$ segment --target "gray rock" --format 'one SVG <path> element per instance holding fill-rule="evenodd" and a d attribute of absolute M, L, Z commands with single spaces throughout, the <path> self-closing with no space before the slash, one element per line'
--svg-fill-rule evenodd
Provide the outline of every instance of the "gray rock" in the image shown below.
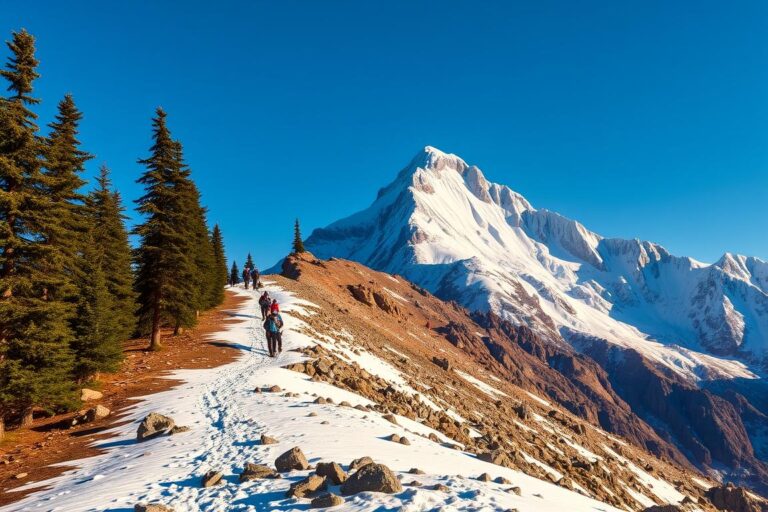
<path fill-rule="evenodd" d="M 146 416 L 137 429 L 137 441 L 143 441 L 168 433 L 175 425 L 174 420 L 169 417 L 153 412 Z"/>
<path fill-rule="evenodd" d="M 395 493 L 401 492 L 403 488 L 400 482 L 391 470 L 387 466 L 380 464 L 373 463 L 363 466 L 351 476 L 344 483 L 341 488 L 342 495 L 346 496 L 356 494 L 360 492 L 372 492 Z"/>

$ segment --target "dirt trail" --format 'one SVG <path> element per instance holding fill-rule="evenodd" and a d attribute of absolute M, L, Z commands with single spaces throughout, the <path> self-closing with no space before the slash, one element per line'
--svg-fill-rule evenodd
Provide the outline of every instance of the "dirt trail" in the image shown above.
<path fill-rule="evenodd" d="M 201 314 L 199 325 L 174 338 L 169 332 L 164 333 L 165 348 L 160 352 L 150 352 L 146 350 L 147 343 L 145 339 L 130 340 L 124 345 L 125 359 L 118 373 L 101 376 L 99 389 L 104 395 L 103 399 L 85 404 L 84 408 L 100 403 L 112 410 L 111 416 L 104 420 L 69 428 L 67 427 L 75 413 L 36 420 L 32 428 L 10 431 L 4 442 L 0 443 L 0 506 L 15 502 L 31 492 L 5 492 L 23 485 L 32 477 L 37 481 L 57 476 L 72 467 L 53 465 L 99 454 L 99 450 L 93 447 L 94 441 L 109 438 L 103 432 L 122 423 L 123 411 L 134 402 L 133 398 L 163 391 L 177 385 L 178 381 L 167 378 L 169 372 L 179 369 L 213 368 L 230 362 L 238 356 L 238 350 L 212 338 L 211 334 L 222 330 L 222 326 L 234 320 L 233 313 L 247 298 L 228 291 L 222 306 Z M 18 479 L 14 476 L 24 473 L 31 476 Z"/>

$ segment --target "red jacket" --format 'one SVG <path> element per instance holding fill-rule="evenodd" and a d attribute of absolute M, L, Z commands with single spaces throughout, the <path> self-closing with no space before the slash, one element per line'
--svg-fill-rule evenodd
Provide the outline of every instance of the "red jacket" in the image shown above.
<path fill-rule="evenodd" d="M 276 303 L 272 303 L 270 306 L 270 312 L 272 313 L 279 312 L 279 305 Z"/>

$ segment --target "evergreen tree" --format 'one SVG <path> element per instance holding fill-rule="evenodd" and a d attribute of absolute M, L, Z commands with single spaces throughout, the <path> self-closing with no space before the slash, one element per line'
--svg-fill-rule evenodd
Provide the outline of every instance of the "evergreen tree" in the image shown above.
<path fill-rule="evenodd" d="M 228 279 L 228 274 L 222 233 L 217 223 L 211 234 L 211 246 L 212 244 L 215 263 L 214 275 L 216 276 L 215 286 L 213 289 L 213 306 L 223 303 L 224 293 L 224 286 L 226 286 Z"/>
<path fill-rule="evenodd" d="M 93 236 L 93 232 L 86 235 L 82 258 L 82 275 L 79 285 L 79 300 L 77 308 L 76 336 L 73 345 L 75 356 L 74 376 L 81 383 L 102 371 L 115 371 L 119 366 L 122 356 L 122 335 L 125 327 L 120 325 L 120 318 L 114 314 L 116 309 L 117 298 L 110 294 L 106 275 L 104 271 L 104 250 Z"/>
<path fill-rule="evenodd" d="M 126 340 L 134 333 L 136 326 L 136 297 L 133 287 L 133 271 L 131 265 L 131 250 L 125 223 L 124 209 L 119 192 L 112 189 L 108 167 L 101 166 L 98 186 L 86 198 L 87 211 L 92 224 L 90 237 L 99 249 L 99 265 L 105 279 L 107 291 L 113 300 L 111 315 L 114 319 L 115 338 L 120 342 Z M 107 368 L 100 368 L 99 371 L 107 371 Z"/>
<path fill-rule="evenodd" d="M 25 31 L 13 33 L 13 40 L 7 44 L 13 55 L 0 75 L 8 81 L 9 96 L 0 99 L 0 281 L 2 288 L 0 292 L 0 437 L 4 431 L 5 420 L 19 417 L 24 425 L 31 423 L 33 407 L 54 409 L 71 402 L 73 387 L 69 379 L 73 361 L 70 345 L 73 338 L 69 324 L 73 311 L 72 305 L 62 300 L 61 293 L 69 284 L 63 274 L 51 269 L 61 269 L 66 258 L 62 245 L 54 242 L 50 227 L 58 222 L 53 218 L 61 209 L 46 193 L 53 183 L 42 174 L 41 161 L 46 149 L 37 134 L 36 116 L 29 108 L 39 101 L 32 96 L 33 82 L 37 78 L 34 37 Z"/>
<path fill-rule="evenodd" d="M 139 306 L 137 313 L 140 329 L 150 334 L 150 350 L 158 350 L 162 347 L 160 335 L 161 326 L 170 324 L 177 327 L 194 322 L 196 289 L 194 279 L 194 255 L 189 253 L 190 242 L 189 215 L 189 193 L 184 188 L 190 172 L 179 161 L 180 147 L 172 138 L 166 122 L 166 113 L 158 107 L 153 123 L 153 144 L 148 158 L 138 161 L 147 168 L 137 182 L 145 186 L 145 194 L 137 200 L 137 211 L 145 216 L 145 221 L 134 229 L 134 233 L 140 237 L 140 244 L 134 255 L 136 270 L 135 288 Z"/>
<path fill-rule="evenodd" d="M 255 266 L 250 253 L 248 253 L 246 260 L 245 266 L 244 268 L 251 270 L 255 267 Z"/>
<path fill-rule="evenodd" d="M 299 221 L 300 220 L 296 219 L 294 229 L 294 238 L 292 246 L 293 250 L 293 253 L 297 253 L 296 254 L 305 252 L 305 250 L 302 239 L 300 229 Z"/>
<path fill-rule="evenodd" d="M 230 273 L 230 285 L 234 286 L 236 285 L 240 282 L 240 278 L 239 271 L 236 261 L 233 261 L 233 262 Z"/>

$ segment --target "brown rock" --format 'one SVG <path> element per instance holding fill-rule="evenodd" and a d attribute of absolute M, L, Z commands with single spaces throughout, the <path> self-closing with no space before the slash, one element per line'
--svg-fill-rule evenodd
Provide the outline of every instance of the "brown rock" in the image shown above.
<path fill-rule="evenodd" d="M 174 420 L 169 417 L 153 412 L 152 412 L 143 419 L 137 430 L 137 441 L 144 441 L 170 432 L 170 431 L 175 425 Z"/>
<path fill-rule="evenodd" d="M 479 481 L 488 482 L 492 481 L 492 480 L 491 476 L 487 473 L 483 473 L 477 478 Z"/>
<path fill-rule="evenodd" d="M 315 498 L 311 501 L 310 508 L 321 508 L 332 507 L 340 505 L 344 503 L 344 498 L 335 494 L 331 493 L 325 493 Z"/>
<path fill-rule="evenodd" d="M 211 487 L 218 484 L 223 483 L 222 479 L 223 477 L 223 473 L 214 470 L 209 471 L 202 477 L 201 482 L 202 487 Z"/>
<path fill-rule="evenodd" d="M 346 496 L 368 491 L 371 492 L 396 493 L 402 491 L 402 485 L 391 470 L 386 466 L 381 464 L 371 463 L 362 467 L 346 480 L 341 489 L 342 494 Z"/>
<path fill-rule="evenodd" d="M 713 504 L 716 508 L 730 512 L 761 512 L 761 507 L 754 499 L 749 496 L 744 488 L 733 486 L 731 483 L 726 485 L 713 487 L 706 492 L 706 496 Z"/>
<path fill-rule="evenodd" d="M 188 426 L 174 426 L 169 432 L 170 435 L 186 432 L 191 430 L 192 429 Z"/>
<path fill-rule="evenodd" d="M 327 463 L 321 462 L 318 463 L 315 471 L 318 475 L 326 477 L 329 480 L 335 485 L 339 485 L 345 482 L 348 477 L 346 473 L 341 467 L 340 465 L 334 462 L 329 462 Z"/>
<path fill-rule="evenodd" d="M 240 474 L 239 481 L 242 482 L 258 479 L 273 479 L 280 478 L 280 475 L 271 468 L 265 465 L 247 463 L 242 473 Z"/>
<path fill-rule="evenodd" d="M 98 400 L 102 398 L 103 394 L 98 391 L 86 388 L 82 388 L 81 393 L 80 400 L 84 402 L 94 400 Z"/>
<path fill-rule="evenodd" d="M 303 498 L 312 493 L 321 490 L 325 490 L 327 487 L 326 478 L 318 475 L 309 475 L 309 476 L 299 481 L 292 484 L 286 493 L 286 497 Z"/>
<path fill-rule="evenodd" d="M 262 434 L 260 438 L 260 442 L 262 445 L 266 445 L 277 444 L 278 440 L 275 438 Z"/>
<path fill-rule="evenodd" d="M 301 449 L 297 447 L 294 447 L 282 454 L 276 459 L 275 464 L 277 471 L 282 472 L 289 472 L 293 470 L 305 470 L 309 468 L 309 464 Z"/>
<path fill-rule="evenodd" d="M 373 459 L 367 456 L 362 457 L 352 461 L 349 466 L 349 472 L 354 471 L 368 464 L 372 464 L 374 462 Z"/>
<path fill-rule="evenodd" d="M 272 392 L 281 392 L 282 390 L 282 388 L 281 387 L 277 385 L 272 385 L 274 386 L 269 387 L 267 391 Z"/>
<path fill-rule="evenodd" d="M 169 506 L 162 504 L 136 504 L 134 507 L 134 512 L 175 512 L 175 509 Z"/>

